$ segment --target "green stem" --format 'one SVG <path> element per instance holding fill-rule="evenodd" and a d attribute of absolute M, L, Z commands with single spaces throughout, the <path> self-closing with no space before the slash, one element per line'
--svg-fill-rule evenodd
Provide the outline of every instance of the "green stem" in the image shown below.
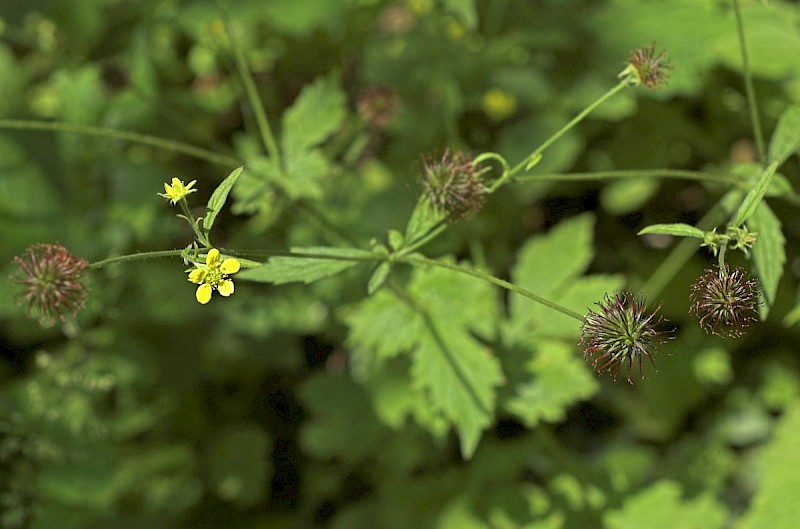
<path fill-rule="evenodd" d="M 142 134 L 100 127 L 70 123 L 30 120 L 22 120 L 0 119 L 0 129 L 61 131 L 102 137 L 146 145 L 169 151 L 180 153 L 223 166 L 234 167 L 242 165 L 238 159 L 185 143 Z"/>
<path fill-rule="evenodd" d="M 218 5 L 225 18 L 225 26 L 231 45 L 237 70 L 244 87 L 247 99 L 255 117 L 262 141 L 267 153 L 274 161 L 278 167 L 282 167 L 281 156 L 264 107 L 260 98 L 242 49 L 234 33 L 232 25 L 226 9 L 221 5 L 222 1 L 217 1 Z"/>
<path fill-rule="evenodd" d="M 744 31 L 744 26 L 739 1 L 733 0 L 734 12 L 735 12 L 739 43 L 742 62 L 746 93 L 750 115 L 759 161 L 765 164 L 766 158 L 766 153 L 761 124 L 752 77 L 752 72 L 750 68 Z"/>
<path fill-rule="evenodd" d="M 556 132 L 527 157 L 496 182 L 492 187 L 492 191 L 504 183 L 504 181 L 512 177 L 530 162 L 539 156 L 546 149 L 581 121 L 596 108 L 625 88 L 630 85 L 628 79 L 624 79 L 584 109 L 569 122 Z"/>
<path fill-rule="evenodd" d="M 584 316 L 580 314 L 507 281 L 498 278 L 476 269 L 439 260 L 430 259 L 419 255 L 411 255 L 403 256 L 395 255 L 394 261 L 420 266 L 434 266 L 454 271 L 478 278 L 528 298 L 536 302 L 582 322 L 584 321 Z"/>
<path fill-rule="evenodd" d="M 445 231 L 448 227 L 447 220 L 441 220 L 435 225 L 422 237 L 414 241 L 412 241 L 410 245 L 402 249 L 401 254 L 407 254 L 412 253 L 432 240 Z"/>
<path fill-rule="evenodd" d="M 519 182 L 544 181 L 583 181 L 615 179 L 657 178 L 661 177 L 687 180 L 723 183 L 734 185 L 743 185 L 743 180 L 732 175 L 673 169 L 657 169 L 653 170 L 621 170 L 575 173 L 528 174 L 524 174 L 514 177 L 512 181 Z"/>
<path fill-rule="evenodd" d="M 120 256 L 106 259 L 89 264 L 89 268 L 98 269 L 108 265 L 119 263 L 158 258 L 181 256 L 184 250 L 167 250 L 165 251 L 160 251 L 144 252 Z"/>
<path fill-rule="evenodd" d="M 190 225 L 198 241 L 206 247 L 211 247 L 210 242 L 204 233 L 199 229 L 195 220 L 188 206 L 188 203 L 184 197 L 179 202 L 183 213 L 185 218 Z"/>

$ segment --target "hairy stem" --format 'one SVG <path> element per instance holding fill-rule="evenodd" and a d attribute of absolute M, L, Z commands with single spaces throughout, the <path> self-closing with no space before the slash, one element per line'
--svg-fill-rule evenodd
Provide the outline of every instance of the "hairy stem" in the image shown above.
<path fill-rule="evenodd" d="M 0 129 L 59 131 L 87 135 L 96 136 L 150 146 L 169 151 L 180 153 L 223 166 L 234 168 L 242 164 L 238 159 L 185 143 L 142 134 L 101 127 L 70 123 L 32 120 L 22 120 L 0 119 Z"/>
<path fill-rule="evenodd" d="M 584 316 L 574 311 L 538 295 L 514 284 L 473 268 L 451 263 L 445 261 L 430 259 L 417 254 L 405 256 L 394 256 L 395 262 L 403 262 L 414 265 L 421 266 L 434 266 L 454 271 L 475 277 L 518 294 L 579 321 L 583 322 Z"/>
<path fill-rule="evenodd" d="M 765 163 L 766 159 L 766 153 L 762 129 L 755 92 L 752 79 L 752 72 L 750 68 L 744 31 L 744 26 L 739 1 L 733 0 L 733 3 L 736 20 L 743 70 L 746 94 L 757 151 L 760 162 Z"/>

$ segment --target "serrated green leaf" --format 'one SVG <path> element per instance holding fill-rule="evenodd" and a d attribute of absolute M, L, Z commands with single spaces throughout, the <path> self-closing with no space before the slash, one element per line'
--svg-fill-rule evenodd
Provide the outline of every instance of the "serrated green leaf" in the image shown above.
<path fill-rule="evenodd" d="M 443 324 L 437 324 L 437 317 L 430 327 L 426 327 L 421 336 L 421 342 L 413 354 L 412 377 L 417 388 L 428 393 L 434 406 L 455 428 L 458 433 L 463 457 L 469 459 L 474 453 L 483 430 L 489 427 L 494 420 L 495 388 L 503 379 L 499 364 L 488 349 L 477 342 L 461 329 Z"/>
<path fill-rule="evenodd" d="M 307 198 L 314 199 L 320 199 L 324 193 L 321 185 L 323 177 L 329 172 L 330 166 L 328 161 L 319 150 L 300 151 L 286 160 L 286 169 L 276 181 L 291 199 Z"/>
<path fill-rule="evenodd" d="M 512 275 L 516 284 L 538 294 L 545 294 L 558 287 L 566 281 L 583 273 L 591 262 L 593 255 L 592 246 L 594 218 L 591 214 L 583 214 L 563 221 L 551 229 L 547 234 L 533 237 L 520 250 Z"/>
<path fill-rule="evenodd" d="M 639 493 L 628 497 L 621 509 L 610 511 L 603 515 L 603 519 L 608 529 L 625 529 L 636 528 L 661 529 L 714 529 L 723 527 L 727 514 L 725 508 L 709 494 L 700 495 L 690 499 L 683 499 L 680 486 L 674 482 L 662 480 Z"/>
<path fill-rule="evenodd" d="M 379 289 L 385 282 L 389 274 L 391 267 L 390 262 L 381 262 L 376 268 L 371 276 L 367 286 L 367 291 L 370 296 Z"/>
<path fill-rule="evenodd" d="M 769 148 L 769 158 L 770 162 L 776 163 L 779 168 L 791 155 L 800 149 L 800 106 L 794 105 L 786 109 L 780 117 L 770 143 Z"/>
<path fill-rule="evenodd" d="M 208 234 L 219 212 L 225 204 L 229 193 L 235 183 L 243 171 L 243 165 L 232 171 L 219 185 L 212 194 L 206 207 L 206 213 L 203 222 L 204 233 Z"/>
<path fill-rule="evenodd" d="M 766 203 L 762 202 L 757 207 L 748 224 L 750 230 L 758 233 L 758 238 L 752 250 L 754 262 L 763 293 L 764 301 L 760 309 L 762 319 L 766 318 L 774 302 L 780 280 L 782 276 L 786 260 L 785 245 L 785 239 L 781 229 L 781 223 Z"/>
<path fill-rule="evenodd" d="M 637 235 L 654 234 L 661 234 L 684 237 L 694 237 L 702 239 L 704 238 L 704 232 L 696 227 L 687 224 L 679 223 L 672 223 L 670 224 L 658 224 L 649 226 L 641 230 Z"/>
<path fill-rule="evenodd" d="M 415 387 L 426 392 L 430 397 L 431 403 L 455 428 L 460 438 L 462 454 L 465 458 L 472 457 L 482 432 L 494 420 L 495 389 L 503 380 L 499 362 L 488 349 L 474 338 L 470 331 L 489 333 L 493 330 L 493 322 L 498 310 L 496 293 L 485 283 L 437 267 L 431 270 L 417 269 L 409 289 L 410 295 L 425 313 L 417 347 L 413 355 L 411 372 Z"/>
<path fill-rule="evenodd" d="M 335 75 L 324 78 L 320 78 L 305 87 L 292 105 L 283 116 L 283 127 L 282 142 L 284 154 L 288 159 L 294 158 L 299 154 L 319 144 L 338 128 L 346 113 L 346 98 L 338 83 L 338 79 Z"/>
<path fill-rule="evenodd" d="M 594 217 L 590 214 L 585 214 L 561 222 L 545 234 L 532 237 L 523 246 L 512 269 L 512 279 L 514 283 L 536 294 L 549 298 L 556 294 L 559 298 L 567 288 L 586 270 L 593 256 L 592 246 Z M 528 332 L 538 324 L 546 325 L 554 311 L 537 304 L 526 298 L 512 294 L 510 300 L 511 323 L 508 329 L 512 341 Z M 583 300 L 578 300 L 582 305 L 574 308 L 580 313 L 584 312 L 585 306 Z"/>
<path fill-rule="evenodd" d="M 736 216 L 735 226 L 740 226 L 750 218 L 753 214 L 765 195 L 777 168 L 777 162 L 772 162 L 761 174 L 758 180 L 753 187 L 748 193 L 740 206 Z"/>
<path fill-rule="evenodd" d="M 800 403 L 796 399 L 787 409 L 772 439 L 760 455 L 760 486 L 747 512 L 736 527 L 740 529 L 760 529 L 766 527 L 773 529 L 793 529 L 800 518 L 800 503 L 796 501 L 797 493 L 800 488 L 800 475 L 797 471 L 800 466 Z"/>
<path fill-rule="evenodd" d="M 365 379 L 364 383 L 372 397 L 373 407 L 378 418 L 385 424 L 395 430 L 402 430 L 405 426 L 408 418 L 412 417 L 416 422 L 430 432 L 435 438 L 440 439 L 444 437 L 450 427 L 447 421 L 432 409 L 426 394 L 419 391 L 415 391 L 405 362 L 388 362 Z"/>
<path fill-rule="evenodd" d="M 388 357 L 411 351 L 411 375 L 415 389 L 425 395 L 429 406 L 458 432 L 464 457 L 470 457 L 476 448 L 481 433 L 494 420 L 495 389 L 503 379 L 498 360 L 471 334 L 475 332 L 488 336 L 494 329 L 499 309 L 497 292 L 488 284 L 441 268 L 416 268 L 407 292 L 418 310 L 398 296 L 384 289 L 362 302 L 346 319 L 350 329 L 348 343 L 353 350 L 354 370 L 359 375 L 368 375 Z M 432 428 L 433 423 L 421 426 Z"/>
<path fill-rule="evenodd" d="M 352 351 L 355 370 L 362 374 L 368 373 L 374 365 L 379 364 L 386 359 L 411 350 L 417 342 L 422 326 L 421 317 L 393 294 L 386 290 L 382 290 L 363 300 L 344 317 L 349 329 L 347 344 Z"/>
<path fill-rule="evenodd" d="M 275 257 L 270 259 L 266 265 L 256 268 L 249 269 L 238 274 L 236 278 L 250 281 L 283 284 L 293 282 L 302 282 L 308 284 L 324 278 L 332 276 L 358 264 L 351 261 L 297 257 Z"/>
<path fill-rule="evenodd" d="M 507 410 L 522 419 L 525 425 L 532 428 L 540 421 L 556 422 L 564 419 L 568 407 L 578 401 L 587 399 L 598 389 L 597 377 L 593 375 L 586 362 L 576 355 L 574 348 L 561 342 L 551 341 L 541 341 L 536 351 L 525 364 L 525 373 L 531 380 L 514 387 L 514 395 L 504 404 Z"/>

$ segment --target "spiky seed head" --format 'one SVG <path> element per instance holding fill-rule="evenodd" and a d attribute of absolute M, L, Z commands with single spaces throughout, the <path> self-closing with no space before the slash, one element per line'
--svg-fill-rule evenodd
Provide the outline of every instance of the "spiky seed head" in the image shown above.
<path fill-rule="evenodd" d="M 635 296 L 629 292 L 617 292 L 613 296 L 605 295 L 603 301 L 597 302 L 598 310 L 590 310 L 584 319 L 581 329 L 580 345 L 584 346 L 583 357 L 591 362 L 592 368 L 599 373 L 609 372 L 616 382 L 623 371 L 628 382 L 632 384 L 632 371 L 634 364 L 638 364 L 641 378 L 643 379 L 642 358 L 646 356 L 655 368 L 654 357 L 657 351 L 657 346 L 671 338 L 672 331 L 659 330 L 658 326 L 665 321 L 658 313 L 660 306 L 648 313 L 644 296 Z"/>
<path fill-rule="evenodd" d="M 756 321 L 759 307 L 760 289 L 757 280 L 750 278 L 746 271 L 738 267 L 730 268 L 727 262 L 724 267 L 717 266 L 706 270 L 691 287 L 690 299 L 691 305 L 689 311 L 697 317 L 701 328 L 707 333 L 720 336 L 736 338 L 743 335 L 751 322 Z"/>

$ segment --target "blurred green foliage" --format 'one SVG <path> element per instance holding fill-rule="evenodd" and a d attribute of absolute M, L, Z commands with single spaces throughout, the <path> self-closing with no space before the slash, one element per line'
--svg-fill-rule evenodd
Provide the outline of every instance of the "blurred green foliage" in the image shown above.
<path fill-rule="evenodd" d="M 25 317 L 9 280 L 0 282 L 0 526 L 11 529 L 92 528 L 472 528 L 791 527 L 799 517 L 800 387 L 797 245 L 800 221 L 791 190 L 799 185 L 800 11 L 789 0 L 742 1 L 749 58 L 771 160 L 781 164 L 752 221 L 763 237 L 741 265 L 756 270 L 764 285 L 770 314 L 739 341 L 704 335 L 687 314 L 689 286 L 714 257 L 701 249 L 667 278 L 662 311 L 680 332 L 635 387 L 597 377 L 579 354 L 579 326 L 566 316 L 467 276 L 439 268 L 388 265 L 379 270 L 335 258 L 345 252 L 354 257 L 383 242 L 399 247 L 433 222 L 415 209 L 422 156 L 450 149 L 499 152 L 514 165 L 616 82 L 631 49 L 652 43 L 668 51 L 673 69 L 668 85 L 657 91 L 625 89 L 550 147 L 531 174 L 674 168 L 740 175 L 754 185 L 758 177 L 733 8 L 728 0 L 79 0 L 0 2 L 0 119 L 35 119 L 128 131 L 198 146 L 219 157 L 199 156 L 157 144 L 72 132 L 0 127 L 0 261 L 4 279 L 15 272 L 10 260 L 35 242 L 57 242 L 90 261 L 136 252 L 187 247 L 194 234 L 158 194 L 172 177 L 198 181 L 190 202 L 199 217 L 217 185 L 239 165 L 246 167 L 213 220 L 213 244 L 272 255 L 296 248 L 331 259 L 273 258 L 267 267 L 241 272 L 234 296 L 199 306 L 179 257 L 108 266 L 92 272 L 90 303 L 75 322 L 43 330 Z M 582 314 L 613 289 L 645 285 L 676 245 L 669 238 L 636 237 L 638 230 L 655 223 L 696 223 L 729 191 L 725 184 L 663 178 L 571 181 L 544 178 L 509 184 L 492 195 L 479 216 L 451 227 L 424 248 L 425 255 L 486 270 Z M 276 141 L 271 147 L 238 61 L 246 62 Z M 731 215 L 739 204 L 721 201 Z"/>

